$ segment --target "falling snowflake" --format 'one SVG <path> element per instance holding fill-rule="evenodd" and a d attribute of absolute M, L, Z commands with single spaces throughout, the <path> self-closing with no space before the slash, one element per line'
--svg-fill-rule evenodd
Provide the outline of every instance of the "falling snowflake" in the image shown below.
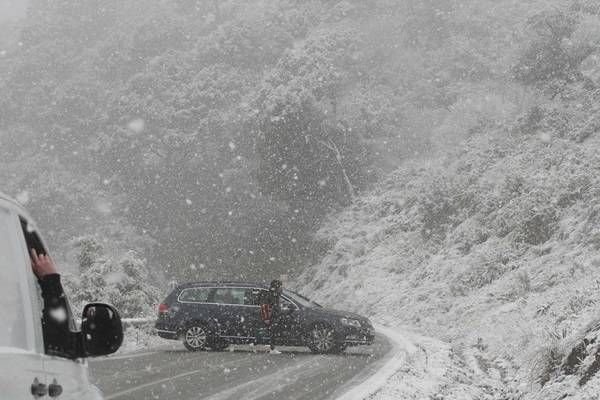
<path fill-rule="evenodd" d="M 96 201 L 95 206 L 96 210 L 101 214 L 106 215 L 110 214 L 112 211 L 111 203 L 107 201 L 103 200 L 100 200 Z"/>
<path fill-rule="evenodd" d="M 57 307 L 59 308 L 50 309 L 49 314 L 51 318 L 58 322 L 63 322 L 67 320 L 67 313 L 64 307 Z"/>
<path fill-rule="evenodd" d="M 105 277 L 105 282 L 110 285 L 116 285 L 120 283 L 126 282 L 128 278 L 126 274 L 122 272 L 111 272 L 113 273 L 108 273 Z"/>
<path fill-rule="evenodd" d="M 17 194 L 16 198 L 17 202 L 18 202 L 23 205 L 26 205 L 30 200 L 29 192 L 27 191 L 22 191 L 21 193 Z"/>
<path fill-rule="evenodd" d="M 138 134 L 143 132 L 145 128 L 145 122 L 142 118 L 138 118 L 129 122 L 127 126 L 129 130 L 133 133 Z"/>
<path fill-rule="evenodd" d="M 552 139 L 551 134 L 550 134 L 546 132 L 541 132 L 538 136 L 541 142 L 546 144 L 550 143 Z"/>

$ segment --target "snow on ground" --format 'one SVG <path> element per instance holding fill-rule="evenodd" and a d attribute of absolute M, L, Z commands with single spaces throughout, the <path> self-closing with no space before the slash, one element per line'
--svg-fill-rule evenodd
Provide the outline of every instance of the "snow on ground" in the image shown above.
<path fill-rule="evenodd" d="M 147 349 L 156 348 L 170 342 L 159 337 L 154 330 L 154 326 L 155 318 L 124 318 L 122 319 L 125 329 L 123 343 L 117 354 L 129 353 Z"/>
<path fill-rule="evenodd" d="M 394 344 L 391 358 L 371 377 L 335 400 L 389 400 L 404 399 L 408 400 L 427 399 L 457 399 L 511 399 L 509 390 L 498 384 L 499 380 L 488 377 L 490 367 L 486 365 L 487 372 L 482 371 L 481 360 L 458 352 L 448 344 L 436 339 L 410 332 L 403 328 L 391 327 L 375 324 L 376 330 L 386 336 Z"/>
<path fill-rule="evenodd" d="M 600 247 L 600 177 L 598 173 L 600 139 L 592 136 L 584 146 L 563 139 L 540 146 L 538 137 L 504 137 L 499 138 L 479 137 L 466 142 L 459 153 L 444 159 L 405 165 L 371 192 L 337 215 L 321 229 L 318 237 L 330 246 L 323 259 L 299 278 L 297 289 L 325 306 L 355 311 L 368 316 L 376 322 L 421 334 L 417 341 L 431 356 L 429 365 L 444 372 L 430 375 L 443 398 L 512 398 L 537 399 L 567 396 L 584 400 L 597 384 L 594 377 L 584 386 L 577 385 L 578 377 L 570 377 L 561 372 L 561 365 L 575 344 L 581 340 L 583 329 L 598 317 L 597 305 L 600 301 L 600 283 L 596 277 L 600 262 L 597 252 Z M 390 379 L 390 386 L 376 396 L 394 398 L 394 387 L 404 386 L 403 379 L 429 379 L 412 369 Z M 557 396 L 542 396 L 551 392 Z"/>
<path fill-rule="evenodd" d="M 417 351 L 417 347 L 403 336 L 397 329 L 390 328 L 379 325 L 375 325 L 376 331 L 383 334 L 389 339 L 392 344 L 392 348 L 384 364 L 380 366 L 376 373 L 364 381 L 352 388 L 347 392 L 337 398 L 337 400 L 361 400 L 380 392 L 390 378 L 397 374 L 397 371 L 406 364 L 408 359 Z"/>

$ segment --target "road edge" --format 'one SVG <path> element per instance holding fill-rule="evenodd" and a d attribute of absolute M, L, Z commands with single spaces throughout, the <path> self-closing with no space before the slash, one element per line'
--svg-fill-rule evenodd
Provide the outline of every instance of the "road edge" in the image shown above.
<path fill-rule="evenodd" d="M 363 400 L 373 395 L 383 388 L 389 380 L 406 362 L 407 355 L 416 351 L 417 347 L 405 337 L 398 330 L 378 324 L 374 324 L 376 332 L 380 333 L 388 339 L 392 345 L 392 348 L 386 357 L 382 360 L 381 365 L 376 372 L 363 381 L 355 385 L 334 399 L 338 400 Z"/>

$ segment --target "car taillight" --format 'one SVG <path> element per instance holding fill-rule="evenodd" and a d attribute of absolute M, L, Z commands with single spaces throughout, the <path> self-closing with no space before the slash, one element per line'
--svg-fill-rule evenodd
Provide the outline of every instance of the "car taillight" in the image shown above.
<path fill-rule="evenodd" d="M 159 306 L 158 310 L 159 314 L 163 314 L 168 313 L 169 309 L 169 306 L 167 304 L 161 303 Z"/>

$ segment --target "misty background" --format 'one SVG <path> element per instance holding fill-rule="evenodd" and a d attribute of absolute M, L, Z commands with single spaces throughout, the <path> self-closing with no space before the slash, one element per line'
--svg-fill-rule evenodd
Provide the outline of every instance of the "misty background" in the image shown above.
<path fill-rule="evenodd" d="M 0 177 L 3 190 L 25 205 L 37 220 L 60 266 L 76 280 L 79 274 L 116 269 L 120 275 L 133 262 L 135 280 L 163 288 L 169 280 L 231 279 L 268 280 L 283 273 L 296 277 L 330 250 L 333 243 L 314 234 L 337 211 L 361 205 L 361 197 L 409 160 L 422 164 L 459 150 L 464 139 L 522 120 L 534 123 L 537 96 L 555 96 L 564 83 L 579 79 L 577 67 L 595 50 L 593 23 L 582 24 L 575 14 L 597 19 L 593 2 L 574 0 L 560 9 L 547 1 L 486 0 L 262 1 L 29 0 L 0 1 Z M 435 204 L 424 203 L 433 213 L 422 221 L 424 232 L 435 233 L 448 224 L 450 212 L 443 194 Z"/>
<path fill-rule="evenodd" d="M 596 398 L 600 385 L 600 326 L 597 310 L 600 299 L 600 151 L 600 3 L 596 0 L 107 0 L 0 0 L 0 189 L 23 203 L 35 218 L 58 263 L 74 306 L 99 300 L 115 304 L 126 317 L 151 316 L 170 282 L 209 279 L 265 281 L 286 273 L 296 289 L 325 305 L 360 312 L 377 322 L 420 332 L 420 345 L 435 356 L 432 372 L 445 371 L 439 393 L 410 388 L 411 398 L 457 398 L 530 399 L 562 398 L 578 392 L 581 399 Z M 410 370 L 434 381 L 421 367 Z"/>
<path fill-rule="evenodd" d="M 406 158 L 418 156 L 429 147 L 430 131 L 441 109 L 448 106 L 450 77 L 436 78 L 446 36 L 448 7 L 439 9 L 435 2 L 398 2 L 258 1 L 127 1 L 55 1 L 3 2 L 2 37 L 0 120 L 3 190 L 22 201 L 35 216 L 58 260 L 73 265 L 72 254 L 83 238 L 92 239 L 112 254 L 134 249 L 156 271 L 175 279 L 233 278 L 266 279 L 281 273 L 293 273 L 319 255 L 325 244 L 313 242 L 313 233 L 326 214 L 349 204 L 355 196 Z"/>

